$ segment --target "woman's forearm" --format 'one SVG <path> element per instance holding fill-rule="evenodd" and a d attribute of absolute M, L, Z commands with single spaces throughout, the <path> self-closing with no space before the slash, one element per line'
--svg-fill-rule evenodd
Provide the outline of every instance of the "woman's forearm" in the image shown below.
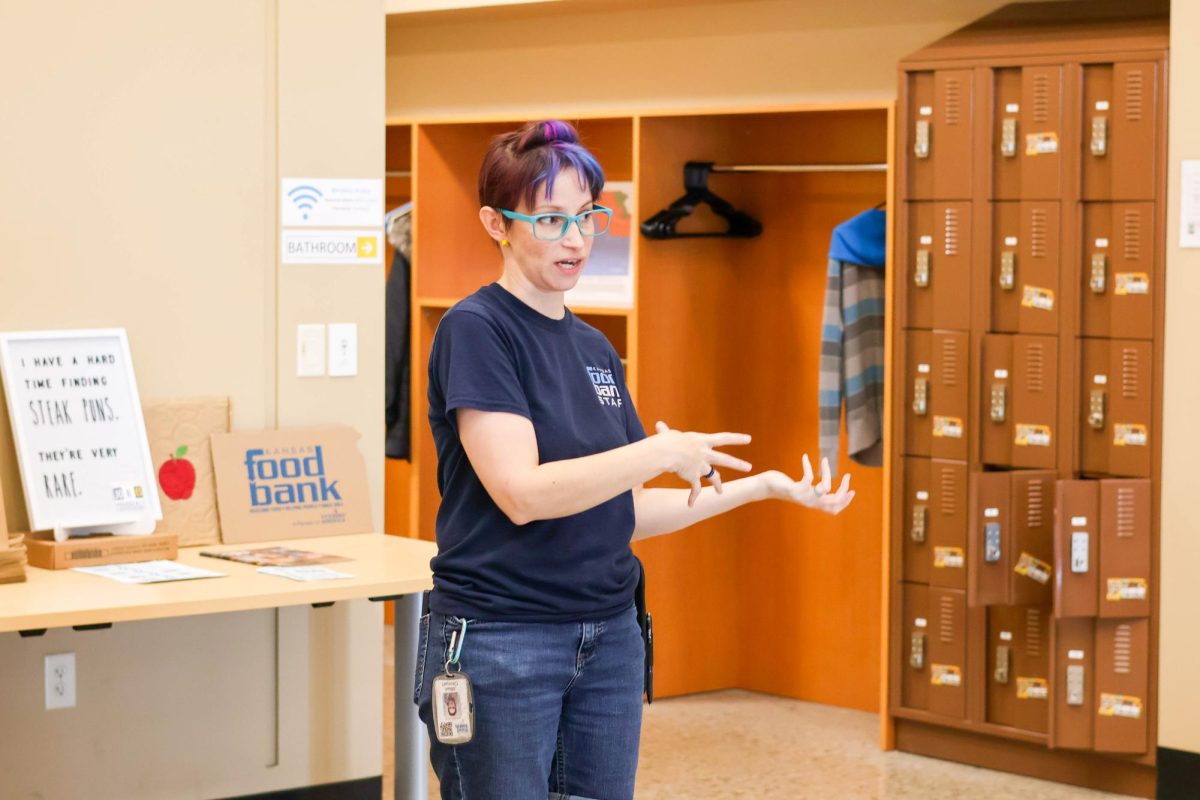
<path fill-rule="evenodd" d="M 751 502 L 762 500 L 768 497 L 767 485 L 761 474 L 723 483 L 722 493 L 718 494 L 712 486 L 705 487 L 693 506 L 687 504 L 689 489 L 647 489 L 635 490 L 635 505 L 636 523 L 633 538 L 637 540 L 673 532 Z"/>

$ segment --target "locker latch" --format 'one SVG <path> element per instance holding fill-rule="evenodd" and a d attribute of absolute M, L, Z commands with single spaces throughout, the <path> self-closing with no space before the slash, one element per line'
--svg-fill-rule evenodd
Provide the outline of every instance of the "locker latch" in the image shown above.
<path fill-rule="evenodd" d="M 1017 156 L 1017 119 L 1010 117 L 1002 120 L 1001 139 L 1000 147 L 1002 156 L 1009 158 Z"/>
<path fill-rule="evenodd" d="M 912 669 L 917 670 L 923 669 L 924 664 L 925 646 L 925 633 L 921 631 L 914 631 L 911 636 L 910 653 L 909 664 Z"/>
<path fill-rule="evenodd" d="M 1105 292 L 1106 288 L 1107 257 L 1105 253 L 1094 253 L 1091 257 L 1091 262 L 1089 283 L 1089 287 L 1092 292 L 1096 294 L 1101 294 Z"/>
<path fill-rule="evenodd" d="M 1091 389 L 1089 399 L 1089 407 L 1087 420 L 1090 427 L 1097 430 L 1102 430 L 1105 426 L 1105 391 L 1102 389 Z"/>
<path fill-rule="evenodd" d="M 929 286 L 930 278 L 930 251 L 926 249 L 921 249 L 916 251 L 916 261 L 914 275 L 914 282 L 917 287 L 925 288 Z"/>
<path fill-rule="evenodd" d="M 1106 155 L 1107 149 L 1107 130 L 1108 128 L 1106 116 L 1096 116 L 1092 118 L 1090 150 L 1091 154 L 1095 156 L 1102 156 Z"/>
<path fill-rule="evenodd" d="M 927 506 L 923 505 L 915 505 L 913 509 L 910 534 L 912 541 L 919 544 L 925 542 L 926 538 Z"/>
<path fill-rule="evenodd" d="M 915 130 L 914 156 L 919 159 L 925 159 L 929 157 L 930 153 L 930 120 L 917 120 Z"/>
<path fill-rule="evenodd" d="M 929 386 L 928 379 L 923 377 L 916 377 L 914 385 L 913 413 L 922 416 L 926 415 L 928 410 L 928 390 Z"/>
<path fill-rule="evenodd" d="M 1067 665 L 1066 676 L 1066 704 L 1072 706 L 1080 706 L 1084 705 L 1084 666 L 1079 664 Z"/>
<path fill-rule="evenodd" d="M 1072 573 L 1079 574 L 1087 573 L 1089 569 L 1089 533 L 1085 531 L 1077 531 L 1071 533 L 1070 556 L 1070 568 Z"/>
<path fill-rule="evenodd" d="M 994 563 L 999 561 L 1001 557 L 1001 527 L 999 522 L 987 522 L 985 525 L 985 561 L 989 563 Z"/>
<path fill-rule="evenodd" d="M 1008 684 L 1010 671 L 1010 648 L 1006 645 L 998 645 L 996 651 L 996 656 L 994 678 L 995 682 L 1001 684 Z"/>
<path fill-rule="evenodd" d="M 1016 253 L 1013 251 L 1002 251 L 1000 261 L 999 285 L 1002 290 L 1013 290 L 1015 286 L 1015 269 Z"/>
<path fill-rule="evenodd" d="M 990 417 L 991 421 L 1000 423 L 1005 421 L 1006 417 L 1006 396 L 1007 392 L 1005 384 L 993 384 L 990 391 Z"/>

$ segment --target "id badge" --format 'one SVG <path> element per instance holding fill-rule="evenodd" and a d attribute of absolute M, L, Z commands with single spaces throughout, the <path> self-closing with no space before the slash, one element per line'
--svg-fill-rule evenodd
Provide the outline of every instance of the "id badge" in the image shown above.
<path fill-rule="evenodd" d="M 432 708 L 435 734 L 439 742 L 446 745 L 460 745 L 470 742 L 474 733 L 474 705 L 472 689 L 468 676 L 460 670 L 452 674 L 442 673 L 435 676 L 432 682 Z"/>

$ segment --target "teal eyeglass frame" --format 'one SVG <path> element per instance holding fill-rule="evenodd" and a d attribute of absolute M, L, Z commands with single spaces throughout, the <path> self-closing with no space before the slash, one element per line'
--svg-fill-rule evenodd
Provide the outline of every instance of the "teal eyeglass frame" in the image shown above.
<path fill-rule="evenodd" d="M 575 224 L 581 235 L 587 237 L 592 237 L 606 234 L 611 223 L 612 209 L 595 203 L 592 208 L 577 215 L 572 215 L 556 212 L 533 215 L 528 215 L 504 209 L 498 209 L 505 218 L 529 222 L 535 239 L 542 241 L 556 241 L 565 237 L 571 224 Z M 552 238 L 544 238 L 538 235 L 538 221 L 551 217 L 563 218 L 564 222 L 558 235 Z M 583 219 L 598 213 L 602 214 L 605 222 L 603 229 L 592 233 L 585 232 L 580 224 Z"/>

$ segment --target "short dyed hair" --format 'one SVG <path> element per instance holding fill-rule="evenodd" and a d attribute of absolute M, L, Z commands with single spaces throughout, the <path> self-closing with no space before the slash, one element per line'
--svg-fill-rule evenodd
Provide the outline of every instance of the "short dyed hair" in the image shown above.
<path fill-rule="evenodd" d="M 480 170 L 478 184 L 480 205 L 498 209 L 515 210 L 523 199 L 529 209 L 535 206 L 539 190 L 545 185 L 548 200 L 559 171 L 572 168 L 580 178 L 581 187 L 589 189 L 594 200 L 599 198 L 605 182 L 604 172 L 594 155 L 580 143 L 577 131 L 570 123 L 558 119 L 528 123 L 518 130 L 499 135 L 492 139 Z M 505 220 L 507 226 L 512 220 Z"/>

